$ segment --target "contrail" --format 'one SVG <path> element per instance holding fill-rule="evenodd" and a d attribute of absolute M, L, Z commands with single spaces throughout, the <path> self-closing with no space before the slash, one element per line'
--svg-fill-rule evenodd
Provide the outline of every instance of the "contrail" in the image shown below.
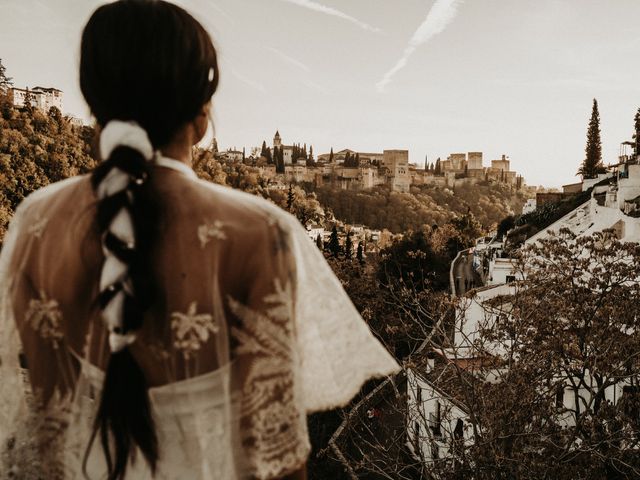
<path fill-rule="evenodd" d="M 265 46 L 266 49 L 269 50 L 277 55 L 281 58 L 286 62 L 291 64 L 302 70 L 307 71 L 305 72 L 310 72 L 310 68 L 302 62 L 288 55 L 282 51 L 274 47 L 269 46 Z"/>
<path fill-rule="evenodd" d="M 379 28 L 372 26 L 353 17 L 343 12 L 328 6 L 324 5 L 313 0 L 281 0 L 293 4 L 318 12 L 337 17 L 350 22 L 358 26 L 363 29 L 374 32 L 380 32 Z"/>
<path fill-rule="evenodd" d="M 376 85 L 378 92 L 384 92 L 385 87 L 389 84 L 394 75 L 399 71 L 406 66 L 410 57 L 418 47 L 428 42 L 432 38 L 443 31 L 454 19 L 457 14 L 458 7 L 464 0 L 436 0 L 432 6 L 423 22 L 414 33 L 407 45 L 402 56 L 397 62 L 384 76 Z"/>

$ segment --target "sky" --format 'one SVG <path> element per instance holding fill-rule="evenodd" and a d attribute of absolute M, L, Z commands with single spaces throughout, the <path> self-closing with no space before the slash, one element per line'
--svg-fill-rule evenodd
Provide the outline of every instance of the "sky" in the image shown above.
<path fill-rule="evenodd" d="M 640 17 L 640 0 L 181 0 L 176 2 L 192 13 L 211 34 L 220 56 L 221 82 L 213 100 L 216 137 L 220 148 L 250 148 L 265 141 L 270 145 L 277 128 L 285 143 L 311 143 L 316 154 L 348 148 L 367 152 L 395 149 L 409 149 L 409 161 L 420 164 L 458 152 L 483 151 L 485 166 L 503 154 L 510 156 L 512 168 L 522 174 L 528 184 L 557 187 L 580 180 L 575 174 L 582 160 L 593 97 L 599 101 L 604 163 L 616 163 L 620 143 L 631 138 L 634 114 L 640 106 L 640 31 L 633 20 Z M 87 119 L 91 118 L 78 86 L 78 56 L 81 28 L 100 2 L 91 0 L 0 0 L 0 58 L 17 87 L 52 86 L 63 90 L 65 112 Z"/>

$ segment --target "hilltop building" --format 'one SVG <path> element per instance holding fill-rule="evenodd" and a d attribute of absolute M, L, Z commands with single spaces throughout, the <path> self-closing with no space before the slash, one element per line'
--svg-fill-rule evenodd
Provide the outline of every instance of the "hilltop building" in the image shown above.
<path fill-rule="evenodd" d="M 471 178 L 491 180 L 513 185 L 517 185 L 522 186 L 523 181 L 519 179 L 517 172 L 510 170 L 510 160 L 506 155 L 502 155 L 501 159 L 491 160 L 491 166 L 484 168 L 483 161 L 483 152 L 468 152 L 467 154 L 463 153 L 453 153 L 440 163 L 440 175 L 450 178 Z M 431 181 L 424 183 L 435 183 Z"/>
<path fill-rule="evenodd" d="M 283 154 L 283 160 L 285 165 L 289 165 L 292 164 L 293 145 L 283 145 L 281 137 L 278 130 L 277 130 L 274 137 L 273 142 L 273 149 L 277 148 L 282 150 Z"/>
<path fill-rule="evenodd" d="M 408 162 L 408 150 L 383 150 L 383 156 L 382 165 L 386 170 L 389 185 L 393 191 L 403 192 L 404 193 L 409 192 L 411 181 Z"/>
<path fill-rule="evenodd" d="M 289 182 L 310 183 L 316 186 L 329 185 L 339 189 L 364 190 L 387 184 L 392 191 L 404 193 L 409 192 L 412 185 L 434 185 L 453 188 L 462 187 L 488 180 L 504 183 L 520 188 L 525 188 L 523 178 L 510 169 L 510 160 L 504 155 L 499 160 L 492 160 L 490 167 L 483 167 L 483 152 L 453 153 L 444 161 L 438 161 L 439 168 L 424 168 L 409 163 L 409 151 L 401 149 L 390 149 L 379 152 L 356 151 L 348 148 L 334 152 L 318 154 L 314 160 L 307 158 L 305 162 L 300 156 L 295 164 L 292 158 L 296 151 L 296 145 L 284 145 L 280 134 L 277 130 L 273 139 L 273 149 L 281 150 L 284 167 L 278 170 L 263 157 L 263 164 L 259 165 L 260 173 L 270 181 L 270 189 Z M 237 160 L 242 153 L 230 150 L 217 155 L 227 160 Z"/>
<path fill-rule="evenodd" d="M 36 87 L 32 89 L 11 88 L 11 92 L 14 106 L 21 107 L 25 105 L 29 101 L 33 107 L 37 108 L 46 113 L 52 107 L 57 107 L 62 113 L 63 109 L 63 93 L 61 90 L 54 88 Z"/>

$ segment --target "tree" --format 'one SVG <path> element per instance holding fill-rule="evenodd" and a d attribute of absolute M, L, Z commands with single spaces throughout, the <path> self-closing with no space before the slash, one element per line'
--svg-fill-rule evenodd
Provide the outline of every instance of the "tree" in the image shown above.
<path fill-rule="evenodd" d="M 2 63 L 2 59 L 0 59 L 0 93 L 5 93 L 13 87 L 13 79 L 7 76 L 6 67 Z"/>
<path fill-rule="evenodd" d="M 32 103 L 34 99 L 34 95 L 31 92 L 28 86 L 27 85 L 26 90 L 24 97 L 24 101 L 23 106 L 28 112 L 32 112 L 33 108 L 33 104 Z"/>
<path fill-rule="evenodd" d="M 295 199 L 295 195 L 293 191 L 293 187 L 290 183 L 287 198 L 287 211 L 292 212 L 293 212 L 293 207 Z"/>
<path fill-rule="evenodd" d="M 386 400 L 398 399 L 395 405 L 385 405 L 385 421 L 378 425 L 363 414 L 374 402 L 349 411 L 339 446 L 344 462 L 354 478 L 459 480 L 468 478 L 473 480 L 512 479 L 521 480 L 573 478 L 587 480 L 617 480 L 637 478 L 640 470 L 639 442 L 640 422 L 640 319 L 637 306 L 640 301 L 640 249 L 636 243 L 621 243 L 612 230 L 581 238 L 563 230 L 523 250 L 517 261 L 517 270 L 524 278 L 490 299 L 484 294 L 460 299 L 454 304 L 440 300 L 439 308 L 424 312 L 424 308 L 439 301 L 436 295 L 421 300 L 416 295 L 400 296 L 395 310 L 409 322 L 420 315 L 425 329 L 411 331 L 422 346 L 403 359 L 407 389 L 424 402 L 421 408 L 407 408 L 407 397 L 392 386 L 382 393 Z M 423 407 L 437 399 L 439 403 L 438 415 L 428 415 Z M 395 432 L 389 425 L 391 417 L 402 417 Z M 410 456 L 401 454 L 408 441 L 414 446 Z M 418 372 L 422 382 L 418 386 L 411 372 Z M 473 316 L 469 306 L 480 307 Z M 410 314 L 414 305 L 423 309 Z"/>
<path fill-rule="evenodd" d="M 637 244 L 620 242 L 613 231 L 600 232 L 590 236 L 578 237 L 566 228 L 521 251 L 517 270 L 523 272 L 525 280 L 516 285 L 512 294 L 495 300 L 485 307 L 493 320 L 482 326 L 478 348 L 492 353 L 501 366 L 498 381 L 492 385 L 480 381 L 468 395 L 480 397 L 469 403 L 477 422 L 475 445 L 468 453 L 475 468 L 489 467 L 497 478 L 506 478 L 513 474 L 515 468 L 527 474 L 518 478 L 632 478 L 637 476 L 640 460 L 636 450 L 640 428 L 638 385 L 640 369 L 637 353 L 640 349 L 640 320 L 637 307 L 640 297 L 640 250 Z M 507 423 L 499 417 L 505 412 L 514 412 Z M 621 395 L 611 395 L 615 389 Z M 518 438 L 525 431 L 527 436 Z"/>
<path fill-rule="evenodd" d="M 246 154 L 245 147 L 243 147 L 242 152 L 242 162 L 244 163 L 246 159 Z"/>
<path fill-rule="evenodd" d="M 324 246 L 321 233 L 320 235 L 319 233 L 316 238 L 316 244 L 318 248 L 322 251 L 324 248 Z"/>
<path fill-rule="evenodd" d="M 351 232 L 348 232 L 346 237 L 344 254 L 346 259 L 351 260 L 351 259 L 353 255 L 353 243 L 351 237 Z"/>
<path fill-rule="evenodd" d="M 428 155 L 425 155 L 425 165 L 424 169 L 427 173 L 430 169 L 430 165 L 428 161 Z"/>
<path fill-rule="evenodd" d="M 437 158 L 434 169 L 434 175 L 438 176 L 442 174 L 441 169 L 440 158 Z"/>
<path fill-rule="evenodd" d="M 314 146 L 310 145 L 309 150 L 308 160 L 313 164 L 314 162 L 313 147 Z"/>
<path fill-rule="evenodd" d="M 597 101 L 594 97 L 593 101 L 592 112 L 587 133 L 587 141 L 585 151 L 585 158 L 577 173 L 581 175 L 586 179 L 596 178 L 598 174 L 607 172 L 602 162 L 602 149 L 600 133 L 600 120 Z"/>
<path fill-rule="evenodd" d="M 363 249 L 362 242 L 358 242 L 356 257 L 356 258 L 361 264 L 364 263 L 363 253 Z"/>
<path fill-rule="evenodd" d="M 513 215 L 509 215 L 502 220 L 499 224 L 497 230 L 497 237 L 502 238 L 506 235 L 509 230 L 515 227 L 515 218 Z"/>
<path fill-rule="evenodd" d="M 331 147 L 329 158 L 329 163 L 331 163 L 335 160 L 334 159 L 333 147 Z"/>
<path fill-rule="evenodd" d="M 338 234 L 336 225 L 333 225 L 332 231 L 329 242 L 329 250 L 334 258 L 338 258 L 340 254 L 341 250 L 341 246 L 340 246 Z"/>
<path fill-rule="evenodd" d="M 282 147 L 279 148 L 275 146 L 273 148 L 273 159 L 276 166 L 276 172 L 279 173 L 284 174 L 285 172 L 284 160 L 284 156 Z"/>

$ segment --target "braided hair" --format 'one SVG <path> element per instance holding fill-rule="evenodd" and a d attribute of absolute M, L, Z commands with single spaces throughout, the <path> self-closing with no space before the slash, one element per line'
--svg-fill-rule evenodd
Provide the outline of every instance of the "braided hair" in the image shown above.
<path fill-rule="evenodd" d="M 96 224 L 101 236 L 104 261 L 101 272 L 98 302 L 109 334 L 110 355 L 92 437 L 85 456 L 85 463 L 94 440 L 99 437 L 107 466 L 109 480 L 122 480 L 137 447 L 154 473 L 159 455 L 157 437 L 152 415 L 145 376 L 129 349 L 144 321 L 144 317 L 157 298 L 157 288 L 152 273 L 151 254 L 161 213 L 152 182 L 152 162 L 155 151 L 169 144 L 184 125 L 194 120 L 215 91 L 219 76 L 215 49 L 207 32 L 190 14 L 175 5 L 159 0 L 121 0 L 98 8 L 89 19 L 82 36 L 80 71 L 80 83 L 83 94 L 102 130 L 100 140 L 101 164 L 92 172 L 91 180 L 97 199 Z"/>

